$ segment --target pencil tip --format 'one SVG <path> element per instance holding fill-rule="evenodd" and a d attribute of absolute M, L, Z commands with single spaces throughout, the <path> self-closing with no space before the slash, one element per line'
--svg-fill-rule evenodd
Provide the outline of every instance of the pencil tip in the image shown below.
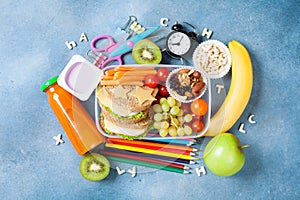
<path fill-rule="evenodd" d="M 198 163 L 194 161 L 190 161 L 190 164 L 195 165 L 193 164 L 197 164 Z"/>
<path fill-rule="evenodd" d="M 191 156 L 195 156 L 196 154 L 193 152 L 190 153 Z"/>
<path fill-rule="evenodd" d="M 184 166 L 183 170 L 184 169 L 185 170 L 189 170 L 191 168 L 188 166 Z"/>

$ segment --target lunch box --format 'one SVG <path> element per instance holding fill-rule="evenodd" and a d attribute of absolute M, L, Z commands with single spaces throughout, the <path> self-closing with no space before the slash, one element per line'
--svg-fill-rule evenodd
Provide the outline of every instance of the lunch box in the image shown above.
<path fill-rule="evenodd" d="M 210 122 L 211 112 L 211 85 L 210 80 L 211 79 L 207 78 L 207 75 L 204 70 L 200 69 L 197 69 L 206 80 L 206 89 L 204 93 L 200 98 L 205 100 L 208 106 L 208 108 L 207 113 L 203 116 L 202 121 L 204 127 L 201 132 L 196 133 L 194 132 L 190 135 L 180 136 L 176 135 L 178 136 L 173 137 L 168 134 L 167 136 L 163 137 L 162 137 L 158 134 L 158 130 L 154 129 L 148 131 L 146 135 L 145 133 L 142 138 L 137 138 L 140 139 L 174 139 L 195 138 L 200 137 L 204 135 L 208 128 Z M 101 107 L 100 107 L 97 99 L 97 95 L 95 95 L 95 121 L 97 128 L 98 129 L 100 133 L 109 138 L 122 138 L 122 136 L 120 135 L 108 134 L 102 127 L 100 123 Z M 153 67 L 157 70 L 160 68 L 167 68 L 170 72 L 176 69 L 182 68 L 183 69 L 189 68 L 194 69 L 194 68 L 190 66 L 178 65 L 171 65 L 159 64 L 155 65 L 143 64 L 134 64 L 130 65 L 123 65 L 121 66 L 138 68 L 149 67 Z M 108 70 L 109 70 L 113 69 L 121 65 L 112 65 L 103 69 L 104 73 Z M 96 90 L 96 94 L 97 94 L 98 88 L 97 86 Z"/>

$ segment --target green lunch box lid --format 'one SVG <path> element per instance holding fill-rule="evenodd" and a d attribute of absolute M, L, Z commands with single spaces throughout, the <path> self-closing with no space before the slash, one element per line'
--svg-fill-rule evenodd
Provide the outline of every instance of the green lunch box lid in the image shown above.
<path fill-rule="evenodd" d="M 47 81 L 41 86 L 41 89 L 44 93 L 44 90 L 53 84 L 57 82 L 58 76 L 56 76 L 52 78 Z"/>

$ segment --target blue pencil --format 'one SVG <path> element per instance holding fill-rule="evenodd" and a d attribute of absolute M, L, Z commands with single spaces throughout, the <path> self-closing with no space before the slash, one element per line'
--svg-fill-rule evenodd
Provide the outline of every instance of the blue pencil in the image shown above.
<path fill-rule="evenodd" d="M 191 141 L 189 140 L 172 139 L 154 139 L 148 138 L 143 140 L 148 140 L 157 142 L 166 143 L 177 144 L 190 146 L 196 143 L 192 140 Z"/>

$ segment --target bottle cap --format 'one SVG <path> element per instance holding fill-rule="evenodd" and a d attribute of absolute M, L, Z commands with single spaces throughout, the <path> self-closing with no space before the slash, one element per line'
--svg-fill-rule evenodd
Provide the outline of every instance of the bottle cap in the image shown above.
<path fill-rule="evenodd" d="M 44 93 L 45 88 L 46 89 L 53 84 L 57 82 L 58 76 L 56 76 L 52 78 L 47 81 L 41 86 L 41 89 Z"/>

